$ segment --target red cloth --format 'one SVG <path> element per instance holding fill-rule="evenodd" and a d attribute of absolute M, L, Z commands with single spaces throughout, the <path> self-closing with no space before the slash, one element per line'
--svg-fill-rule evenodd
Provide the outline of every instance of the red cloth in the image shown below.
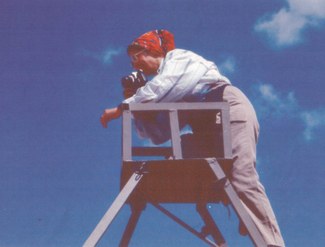
<path fill-rule="evenodd" d="M 147 50 L 151 53 L 157 55 L 161 55 L 165 56 L 168 52 L 174 49 L 175 49 L 174 38 L 173 34 L 166 30 L 154 30 L 146 33 L 142 35 L 133 41 L 128 47 L 128 53 L 134 47 L 141 47 Z"/>

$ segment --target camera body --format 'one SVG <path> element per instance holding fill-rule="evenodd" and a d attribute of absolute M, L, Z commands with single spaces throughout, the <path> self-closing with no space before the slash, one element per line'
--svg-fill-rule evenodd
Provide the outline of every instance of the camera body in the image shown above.
<path fill-rule="evenodd" d="M 145 85 L 147 81 L 147 80 L 144 74 L 141 70 L 136 70 L 138 71 L 133 72 L 129 75 L 121 78 L 121 83 L 123 88 L 133 90 L 135 93 L 137 89 Z"/>

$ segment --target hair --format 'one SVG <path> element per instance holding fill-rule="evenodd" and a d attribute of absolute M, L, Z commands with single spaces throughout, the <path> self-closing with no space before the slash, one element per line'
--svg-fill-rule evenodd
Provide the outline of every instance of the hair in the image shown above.
<path fill-rule="evenodd" d="M 150 53 L 150 51 L 144 47 L 141 46 L 137 44 L 132 44 L 128 46 L 127 49 L 127 54 L 135 53 L 139 52 L 143 50 L 146 50 L 147 53 Z"/>

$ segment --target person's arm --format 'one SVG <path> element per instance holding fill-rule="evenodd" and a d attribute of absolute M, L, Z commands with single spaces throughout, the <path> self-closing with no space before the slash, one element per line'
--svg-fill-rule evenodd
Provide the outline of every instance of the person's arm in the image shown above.
<path fill-rule="evenodd" d="M 176 54 L 172 53 L 168 54 L 162 65 L 160 73 L 151 80 L 146 83 L 146 85 L 138 89 L 136 93 L 131 97 L 124 100 L 123 103 L 129 104 L 134 103 L 161 102 L 176 102 L 182 99 L 187 94 L 192 91 L 204 74 L 208 71 L 211 64 L 204 61 L 203 59 L 191 52 L 183 50 L 185 51 L 180 51 Z M 107 127 L 107 123 L 111 120 L 120 117 L 122 111 L 116 108 L 112 108 L 105 110 L 101 118 L 101 122 L 104 127 Z"/>
<path fill-rule="evenodd" d="M 116 108 L 111 108 L 105 109 L 100 119 L 100 121 L 103 127 L 106 128 L 107 128 L 107 126 L 108 122 L 112 120 L 120 117 L 122 113 L 122 110 L 118 107 L 114 107 Z"/>
<path fill-rule="evenodd" d="M 123 103 L 136 103 L 159 102 L 176 102 L 182 99 L 187 94 L 192 91 L 202 77 L 208 70 L 210 64 L 205 63 L 196 55 L 188 51 L 181 51 L 176 54 L 168 54 L 163 63 L 159 74 L 145 84 L 146 85 L 138 89 L 136 93 L 131 97 L 123 101 Z"/>

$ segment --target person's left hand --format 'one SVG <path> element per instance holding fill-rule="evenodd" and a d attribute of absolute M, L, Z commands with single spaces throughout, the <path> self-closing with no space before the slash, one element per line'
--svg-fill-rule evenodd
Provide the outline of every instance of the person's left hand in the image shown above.
<path fill-rule="evenodd" d="M 107 126 L 108 122 L 121 116 L 122 113 L 120 109 L 116 107 L 116 108 L 105 109 L 100 119 L 100 121 L 103 127 L 106 128 L 107 128 Z"/>

